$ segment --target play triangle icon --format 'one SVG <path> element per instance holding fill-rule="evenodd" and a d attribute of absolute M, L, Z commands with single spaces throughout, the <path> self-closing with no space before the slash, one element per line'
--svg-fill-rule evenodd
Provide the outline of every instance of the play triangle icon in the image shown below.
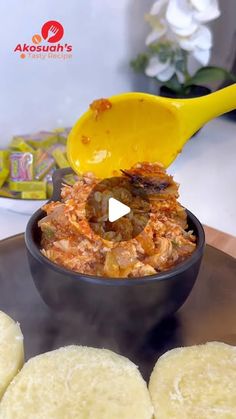
<path fill-rule="evenodd" d="M 108 205 L 108 218 L 110 222 L 112 222 L 116 221 L 126 215 L 130 213 L 131 211 L 130 207 L 129 207 L 118 200 L 114 198 L 109 198 Z"/>

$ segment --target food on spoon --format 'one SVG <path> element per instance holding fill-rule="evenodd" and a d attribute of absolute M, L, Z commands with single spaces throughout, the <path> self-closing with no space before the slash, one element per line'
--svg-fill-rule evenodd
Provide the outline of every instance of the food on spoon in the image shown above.
<path fill-rule="evenodd" d="M 10 317 L 1 311 L 0 312 L 0 400 L 7 387 L 11 381 L 21 368 L 23 364 L 24 360 L 24 353 L 23 336 L 19 324 L 15 323 Z"/>
<path fill-rule="evenodd" d="M 0 417 L 6 419 L 28 419 L 32 418 L 65 419 L 87 418 L 98 419 L 151 419 L 153 415 L 153 410 L 146 384 L 134 363 L 126 358 L 108 350 L 74 346 L 69 346 L 37 356 L 28 361 L 20 372 L 10 385 L 4 396 L 0 405 Z"/>
<path fill-rule="evenodd" d="M 82 134 L 81 141 L 82 143 L 86 145 L 87 143 L 88 145 L 91 141 L 91 138 L 87 136 L 83 135 Z"/>
<path fill-rule="evenodd" d="M 93 101 L 90 105 L 90 109 L 94 112 L 96 120 L 99 116 L 99 115 L 108 110 L 111 109 L 112 105 L 112 104 L 108 99 L 102 98 L 103 99 L 98 99 Z"/>
<path fill-rule="evenodd" d="M 53 262 L 68 269 L 78 272 L 98 276 L 128 278 L 152 275 L 169 269 L 188 258 L 194 251 L 196 247 L 196 238 L 192 231 L 188 231 L 186 210 L 178 202 L 178 186 L 171 176 L 167 174 L 163 166 L 159 164 L 139 163 L 132 168 L 121 172 L 119 192 L 126 199 L 125 204 L 129 206 L 133 198 L 131 191 L 136 182 L 138 187 L 142 186 L 149 199 L 149 222 L 140 234 L 132 239 L 125 241 L 135 227 L 134 219 L 127 217 L 122 217 L 114 223 L 108 223 L 106 219 L 107 207 L 100 204 L 100 200 L 105 200 L 107 191 L 99 192 L 95 196 L 104 212 L 93 219 L 93 231 L 86 218 L 86 202 L 92 190 L 101 180 L 97 178 L 91 173 L 84 174 L 73 186 L 66 185 L 62 187 L 61 201 L 48 203 L 43 208 L 48 215 L 39 221 L 39 226 L 42 232 L 41 248 L 43 254 Z M 122 179 L 130 180 L 131 190 L 122 189 Z M 105 233 L 107 239 L 102 238 L 101 232 Z M 107 240 L 112 237 L 112 241 Z M 142 218 L 140 214 L 140 223 Z"/>
<path fill-rule="evenodd" d="M 190 418 L 203 419 L 231 419 L 236 418 L 236 393 L 235 389 L 236 377 L 236 347 L 231 346 L 220 342 L 212 342 L 204 345 L 182 348 L 178 348 L 170 351 L 163 355 L 157 362 L 150 378 L 149 389 L 155 412 L 155 418 L 170 419 L 186 419 Z"/>

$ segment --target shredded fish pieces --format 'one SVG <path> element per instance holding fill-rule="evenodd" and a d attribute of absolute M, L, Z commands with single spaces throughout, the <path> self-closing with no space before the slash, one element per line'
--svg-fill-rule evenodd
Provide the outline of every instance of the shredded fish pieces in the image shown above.
<path fill-rule="evenodd" d="M 189 257 L 194 251 L 196 247 L 196 238 L 192 231 L 188 231 L 186 210 L 178 203 L 178 186 L 170 175 L 168 175 L 162 165 L 144 162 L 137 164 L 129 170 L 121 171 L 121 178 L 126 178 L 134 186 L 144 188 L 149 200 L 149 220 L 142 232 L 132 239 L 127 240 L 127 235 L 134 227 L 131 220 L 125 217 L 112 224 L 106 222 L 106 213 L 107 209 L 104 204 L 104 213 L 100 214 L 99 220 L 94 217 L 93 222 L 94 226 L 92 230 L 86 218 L 86 202 L 93 189 L 101 180 L 97 178 L 91 173 L 84 174 L 74 185 L 63 185 L 61 193 L 61 201 L 48 203 L 42 208 L 46 213 L 45 217 L 39 221 L 39 226 L 42 232 L 41 246 L 43 254 L 53 262 L 68 269 L 84 274 L 100 276 L 110 278 L 133 278 L 151 275 L 168 270 Z M 96 192 L 95 201 L 100 203 L 106 191 Z M 125 189 L 120 191 L 128 200 L 130 192 Z M 105 237 L 98 234 L 101 228 L 105 231 Z"/>

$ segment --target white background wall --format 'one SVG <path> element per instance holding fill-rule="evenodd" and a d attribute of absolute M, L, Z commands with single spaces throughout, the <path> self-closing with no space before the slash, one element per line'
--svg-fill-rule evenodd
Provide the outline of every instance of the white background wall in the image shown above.
<path fill-rule="evenodd" d="M 0 33 L 1 44 L 0 53 L 0 146 L 7 143 L 13 134 L 26 133 L 41 129 L 46 129 L 73 124 L 91 101 L 95 98 L 129 90 L 142 90 L 149 89 L 150 85 L 145 78 L 135 76 L 129 66 L 129 62 L 136 54 L 144 48 L 144 40 L 149 28 L 143 18 L 144 13 L 149 11 L 152 0 L 0 0 L 0 14 L 1 18 Z M 49 61 L 19 59 L 19 54 L 14 54 L 13 49 L 18 43 L 30 42 L 32 35 L 39 32 L 43 23 L 50 19 L 62 21 L 65 31 L 64 41 L 73 44 L 73 59 L 67 62 L 59 60 L 47 60 Z M 224 9 L 224 16 L 216 25 L 218 36 L 213 61 L 219 64 L 232 61 L 232 35 L 235 25 L 235 0 L 222 0 L 222 5 Z"/>
<path fill-rule="evenodd" d="M 130 90 L 132 86 L 132 71 L 129 66 L 129 61 L 143 45 L 146 27 L 143 21 L 144 11 L 149 9 L 150 1 L 122 0 L 117 1 L 107 0 L 1 0 L 0 5 L 1 26 L 0 30 L 1 34 L 0 97 L 0 144 L 7 142 L 12 134 L 30 132 L 40 129 L 73 124 L 80 114 L 94 98 L 108 96 L 118 92 Z M 14 47 L 20 42 L 30 42 L 32 35 L 39 32 L 43 23 L 50 19 L 60 21 L 63 25 L 65 30 L 64 41 L 73 44 L 73 59 L 68 61 L 52 60 L 47 61 L 20 59 L 18 54 L 13 53 Z"/>
<path fill-rule="evenodd" d="M 138 52 L 143 50 L 145 37 L 149 29 L 142 16 L 147 12 L 154 0 L 0 0 L 0 15 L 1 19 L 0 32 L 0 148 L 8 143 L 12 135 L 33 132 L 39 130 L 72 125 L 93 99 L 131 90 L 148 90 L 153 88 L 153 84 L 148 82 L 144 76 L 135 76 L 129 66 L 129 62 Z M 235 169 L 236 147 L 235 124 L 220 120 L 212 123 L 202 131 L 200 135 L 190 142 L 170 170 L 181 183 L 181 202 L 193 211 L 203 222 L 236 235 L 235 219 L 236 215 L 235 178 L 236 174 Z M 69 61 L 53 60 L 48 61 L 20 59 L 18 54 L 14 54 L 13 50 L 18 43 L 30 42 L 33 34 L 40 32 L 41 26 L 48 20 L 58 20 L 63 24 L 65 31 L 64 41 L 73 44 L 73 59 Z M 215 35 L 215 45 L 212 63 L 219 65 L 226 65 L 229 69 L 235 57 L 236 0 L 221 0 L 223 15 L 214 25 Z M 0 228 L 0 238 L 24 230 L 27 217 L 14 215 L 13 219 L 5 212 L 0 214 L 5 221 Z"/>

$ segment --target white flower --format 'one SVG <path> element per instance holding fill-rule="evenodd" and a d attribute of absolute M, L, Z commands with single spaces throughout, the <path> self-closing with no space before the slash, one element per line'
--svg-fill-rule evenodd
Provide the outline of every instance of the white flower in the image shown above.
<path fill-rule="evenodd" d="M 160 13 L 164 13 L 165 11 L 165 6 L 167 5 L 168 1 L 169 0 L 157 0 L 153 5 L 150 11 L 150 14 L 153 15 L 159 15 Z"/>
<path fill-rule="evenodd" d="M 146 45 L 148 45 L 156 41 L 162 37 L 167 31 L 167 24 L 164 18 L 160 17 L 158 20 L 157 18 L 151 15 L 147 15 L 146 18 L 153 30 L 152 31 L 147 37 L 146 40 Z"/>
<path fill-rule="evenodd" d="M 212 44 L 212 34 L 209 28 L 204 24 L 219 17 L 220 15 L 218 0 L 157 0 L 153 5 L 149 14 L 146 18 L 152 28 L 152 32 L 148 36 L 146 40 L 147 45 L 157 41 L 169 41 L 173 44 L 189 52 L 203 65 L 207 65 L 210 59 Z"/>
<path fill-rule="evenodd" d="M 211 55 L 211 50 L 209 49 L 204 50 L 200 48 L 196 47 L 193 54 L 194 58 L 204 66 L 207 66 L 209 63 Z"/>
<path fill-rule="evenodd" d="M 207 22 L 211 21 L 218 18 L 220 15 L 220 11 L 218 3 L 218 0 L 191 0 L 191 2 L 195 8 L 194 16 L 197 21 L 206 23 Z"/>
<path fill-rule="evenodd" d="M 167 5 L 166 12 L 166 18 L 169 24 L 181 29 L 194 28 L 194 26 L 204 23 L 212 21 L 220 16 L 220 11 L 218 5 L 218 0 L 169 0 Z"/>
<path fill-rule="evenodd" d="M 153 42 L 154 42 L 163 36 L 167 32 L 168 28 L 168 24 L 165 17 L 166 9 L 168 4 L 168 0 L 157 0 L 153 5 L 150 11 L 150 14 L 146 15 L 146 19 L 149 23 L 153 30 L 148 36 L 146 40 L 146 44 L 148 45 Z"/>
<path fill-rule="evenodd" d="M 203 65 L 207 65 L 210 59 L 210 51 L 212 47 L 212 34 L 210 30 L 207 26 L 201 25 L 191 36 L 187 37 L 180 37 L 179 42 L 180 47 L 185 50 L 188 51 L 192 52 L 194 57 Z"/>
<path fill-rule="evenodd" d="M 156 77 L 159 81 L 164 82 L 165 82 L 171 79 L 175 72 L 175 66 L 171 63 L 170 59 L 163 63 L 159 59 L 157 55 L 153 56 L 149 59 L 149 62 L 145 70 L 145 74 L 150 77 Z"/>

